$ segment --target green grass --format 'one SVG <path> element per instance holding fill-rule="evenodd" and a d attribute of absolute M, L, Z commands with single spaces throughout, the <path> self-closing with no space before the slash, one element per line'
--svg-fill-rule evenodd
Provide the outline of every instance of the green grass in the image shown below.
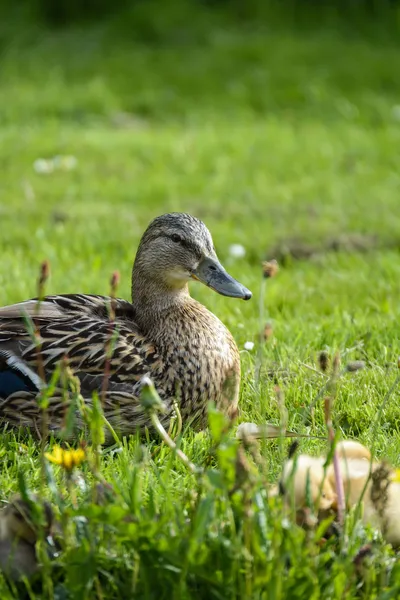
<path fill-rule="evenodd" d="M 0 134 L 0 303 L 4 305 L 34 296 L 39 263 L 48 258 L 52 272 L 47 293 L 108 293 L 110 273 L 117 268 L 121 274 L 120 295 L 129 299 L 131 265 L 140 236 L 150 219 L 166 211 L 187 211 L 203 219 L 213 234 L 217 252 L 228 270 L 254 292 L 253 301 L 245 303 L 223 298 L 196 284 L 191 293 L 226 323 L 242 351 L 241 420 L 280 422 L 275 390 L 277 381 L 284 391 L 290 430 L 325 435 L 322 405 L 317 404 L 313 422 L 304 418 L 305 410 L 320 389 L 324 377 L 314 372 L 319 350 L 340 351 L 343 361 L 364 359 L 365 370 L 342 377 L 334 410 L 335 426 L 341 434 L 374 445 L 376 455 L 400 465 L 398 390 L 385 400 L 397 373 L 400 278 L 400 213 L 399 208 L 400 111 L 399 46 L 395 39 L 347 33 L 333 27 L 299 30 L 271 25 L 238 28 L 217 18 L 207 29 L 203 11 L 193 35 L 179 23 L 170 40 L 160 24 L 149 33 L 157 43 L 130 42 L 128 25 L 120 36 L 113 21 L 86 30 L 74 29 L 52 33 L 35 27 L 4 40 L 0 78 L 1 129 Z M 155 441 L 140 459 L 135 440 L 126 441 L 121 452 L 106 451 L 101 459 L 103 476 L 117 487 L 118 495 L 104 510 L 90 503 L 90 490 L 78 490 L 79 508 L 72 511 L 68 492 L 56 497 L 70 524 L 65 552 L 44 570 L 44 588 L 30 593 L 32 598 L 62 598 L 397 598 L 398 563 L 381 540 L 374 541 L 365 569 L 357 569 L 353 560 L 362 545 L 374 535 L 349 525 L 349 539 L 318 545 L 316 533 L 305 534 L 266 501 L 265 482 L 277 479 L 283 452 L 277 442 L 263 442 L 259 448 L 265 463 L 261 475 L 252 474 L 232 498 L 226 492 L 235 480 L 235 453 L 228 439 L 219 448 L 219 463 L 209 459 L 211 444 L 208 434 L 185 433 L 181 446 L 193 462 L 222 472 L 200 487 L 182 464 Z M 280 241 L 294 239 L 321 246 L 327 239 L 353 233 L 376 235 L 378 242 L 367 253 L 323 252 L 309 260 L 287 260 L 262 297 L 261 261 L 273 257 L 269 250 Z M 40 484 L 40 453 L 33 440 L 7 433 L 2 436 L 1 501 L 18 489 L 18 472 L 34 491 Z M 45 175 L 34 172 L 34 160 L 60 154 L 76 156 L 77 169 Z M 259 386 L 254 375 L 260 330 L 266 319 L 273 322 L 274 338 L 261 346 L 262 366 Z M 243 259 L 230 257 L 229 245 L 240 242 L 247 251 Z M 308 440 L 300 443 L 304 451 L 321 452 L 325 443 Z M 384 400 L 378 432 L 374 435 L 373 422 Z M 246 340 L 256 343 L 253 352 L 243 350 Z M 1 598 L 14 597 L 2 583 Z M 88 468 L 82 467 L 87 486 L 92 480 Z M 120 520 L 127 513 L 134 518 L 128 526 Z"/>

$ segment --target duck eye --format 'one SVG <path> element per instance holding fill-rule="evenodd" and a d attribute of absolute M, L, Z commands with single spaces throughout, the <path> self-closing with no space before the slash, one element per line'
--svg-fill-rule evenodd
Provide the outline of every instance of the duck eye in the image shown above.
<path fill-rule="evenodd" d="M 183 239 L 177 234 L 172 234 L 171 238 L 173 242 L 178 243 L 182 243 L 183 241 Z"/>

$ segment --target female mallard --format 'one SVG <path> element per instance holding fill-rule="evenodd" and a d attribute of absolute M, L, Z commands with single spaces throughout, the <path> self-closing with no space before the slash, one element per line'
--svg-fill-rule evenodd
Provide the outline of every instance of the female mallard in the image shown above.
<path fill-rule="evenodd" d="M 168 409 L 164 420 L 170 419 L 174 397 L 178 400 L 182 417 L 199 428 L 205 426 L 207 402 L 211 400 L 222 410 L 232 414 L 237 407 L 240 378 L 240 361 L 237 347 L 230 333 L 220 320 L 189 295 L 188 282 L 191 278 L 197 280 L 223 295 L 248 300 L 252 293 L 229 275 L 218 261 L 210 233 L 201 221 L 187 214 L 173 213 L 160 216 L 152 221 L 141 239 L 132 271 L 132 303 L 118 298 L 114 303 L 116 338 L 112 345 L 112 354 L 109 364 L 106 391 L 104 383 L 107 344 L 110 338 L 109 310 L 111 298 L 84 294 L 49 296 L 42 301 L 32 300 L 0 308 L 0 418 L 14 426 L 26 426 L 37 432 L 41 429 L 37 397 L 43 385 L 43 372 L 47 381 L 58 362 L 65 356 L 79 381 L 82 397 L 90 403 L 94 391 L 102 394 L 104 414 L 113 427 L 123 435 L 149 424 L 138 400 L 141 378 L 146 375 L 150 377 Z M 62 393 L 55 390 L 48 411 L 51 430 L 56 431 L 62 424 L 66 408 Z M 40 357 L 26 325 L 27 315 L 33 319 L 39 331 L 41 342 Z"/>

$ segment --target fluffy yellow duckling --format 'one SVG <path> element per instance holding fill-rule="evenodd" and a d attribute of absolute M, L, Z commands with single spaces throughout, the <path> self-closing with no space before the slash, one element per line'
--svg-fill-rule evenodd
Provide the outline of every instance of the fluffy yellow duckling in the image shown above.
<path fill-rule="evenodd" d="M 298 456 L 297 461 L 291 459 L 287 461 L 283 469 L 283 473 L 281 482 L 285 491 L 289 481 L 292 477 L 293 497 L 296 508 L 300 509 L 305 507 L 307 503 L 307 492 L 313 504 L 315 508 L 321 511 L 325 511 L 336 507 L 336 492 L 333 465 L 329 466 L 324 474 L 324 467 L 325 457 L 314 457 L 304 454 Z M 358 461 L 362 461 L 363 465 L 369 465 L 370 453 L 368 449 L 358 442 L 348 440 L 337 443 L 337 451 L 343 464 L 342 471 L 345 472 L 347 463 L 351 463 L 355 466 Z M 308 486 L 309 492 L 306 491 Z"/>
<path fill-rule="evenodd" d="M 371 452 L 359 442 L 343 441 L 336 446 L 340 459 L 340 467 L 347 507 L 351 508 L 355 506 L 361 501 L 363 506 L 362 515 L 363 522 L 380 530 L 386 541 L 396 547 L 400 546 L 400 483 L 394 479 L 394 473 L 392 469 L 383 464 L 371 462 Z M 332 489 L 336 491 L 336 484 L 334 474 L 333 465 L 329 465 L 327 472 L 327 477 Z"/>
<path fill-rule="evenodd" d="M 38 520 L 39 516 L 34 515 L 33 504 L 38 499 L 28 502 L 18 496 L 11 500 L 9 504 L 0 512 L 0 569 L 14 581 L 24 576 L 31 577 L 38 569 L 38 564 L 35 545 L 40 536 L 40 526 Z M 46 538 L 50 535 L 54 520 L 53 512 L 48 502 L 41 502 L 43 509 L 42 518 L 44 522 L 43 529 L 43 537 Z"/>
<path fill-rule="evenodd" d="M 352 440 L 342 440 L 336 444 L 336 449 L 340 458 L 348 460 L 357 459 L 362 459 L 370 461 L 371 457 L 370 450 L 364 446 L 359 442 Z"/>
<path fill-rule="evenodd" d="M 365 483 L 369 473 L 371 456 L 370 450 L 358 442 L 350 440 L 344 440 L 337 443 L 336 450 L 339 457 L 340 471 L 344 489 L 347 506 L 350 507 L 357 503 L 362 493 Z M 333 464 L 330 464 L 326 473 L 327 479 L 332 489 L 336 491 L 336 482 Z"/>
<path fill-rule="evenodd" d="M 377 508 L 377 504 L 373 505 L 372 500 L 367 506 L 365 512 L 365 519 L 369 517 L 371 519 L 374 515 L 378 517 L 379 521 L 379 527 L 386 541 L 396 548 L 400 547 L 400 482 L 391 480 L 387 489 L 387 498 L 385 502 L 382 502 L 383 506 L 381 514 Z M 372 514 L 372 507 L 374 510 L 374 514 Z M 368 507 L 369 512 L 366 511 Z"/>
<path fill-rule="evenodd" d="M 373 463 L 371 468 L 370 462 L 362 459 L 355 459 L 342 466 L 342 475 L 347 507 L 351 508 L 362 502 L 362 520 L 364 524 L 374 527 L 380 531 L 387 542 L 396 547 L 400 546 L 400 483 L 392 480 L 393 473 L 383 465 Z M 381 477 L 382 472 L 382 486 L 378 481 Z"/>
<path fill-rule="evenodd" d="M 281 485 L 288 500 L 293 499 L 296 510 L 296 519 L 299 524 L 311 526 L 315 524 L 316 520 L 310 517 L 307 511 L 309 498 L 316 513 L 325 512 L 336 506 L 336 494 L 329 481 L 324 473 L 324 459 L 319 457 L 314 457 L 303 454 L 298 456 L 296 460 L 291 459 L 287 461 L 284 467 L 281 481 Z"/>

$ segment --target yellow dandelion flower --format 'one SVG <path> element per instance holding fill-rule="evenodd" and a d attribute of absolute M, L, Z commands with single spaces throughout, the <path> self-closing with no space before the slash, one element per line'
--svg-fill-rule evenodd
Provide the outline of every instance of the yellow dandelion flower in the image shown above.
<path fill-rule="evenodd" d="M 58 465 L 62 465 L 63 459 L 63 449 L 59 446 L 54 446 L 52 452 L 53 453 L 45 453 L 45 457 L 51 462 Z"/>
<path fill-rule="evenodd" d="M 391 478 L 393 482 L 400 483 L 400 469 L 395 469 L 393 473 Z"/>
<path fill-rule="evenodd" d="M 85 451 L 81 448 L 75 449 L 64 449 L 59 446 L 54 446 L 51 453 L 45 453 L 45 457 L 51 462 L 57 465 L 63 467 L 67 471 L 71 471 L 73 468 L 78 467 L 85 461 L 86 457 Z"/>

